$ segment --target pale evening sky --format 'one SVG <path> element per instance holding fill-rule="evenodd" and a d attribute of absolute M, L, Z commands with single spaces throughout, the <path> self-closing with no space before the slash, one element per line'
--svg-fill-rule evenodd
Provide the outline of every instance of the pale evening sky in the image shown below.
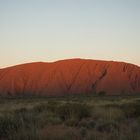
<path fill-rule="evenodd" d="M 62 59 L 73 58 L 85 58 L 105 60 L 123 61 L 136 64 L 140 66 L 140 0 L 0 0 L 0 68 L 15 65 L 22 63 L 32 62 L 37 61 L 53 61 Z"/>

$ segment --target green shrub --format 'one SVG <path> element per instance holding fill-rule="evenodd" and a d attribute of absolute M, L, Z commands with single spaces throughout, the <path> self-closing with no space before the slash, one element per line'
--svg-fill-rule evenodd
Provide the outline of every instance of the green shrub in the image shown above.
<path fill-rule="evenodd" d="M 61 119 L 65 121 L 66 120 L 73 118 L 78 119 L 76 120 L 81 120 L 82 118 L 86 118 L 91 116 L 91 109 L 88 105 L 75 103 L 68 103 L 64 104 L 58 107 L 60 108 L 57 108 L 57 114 Z"/>
<path fill-rule="evenodd" d="M 87 129 L 85 127 L 81 127 L 83 128 L 80 128 L 80 133 L 82 137 L 86 137 L 87 133 Z"/>
<path fill-rule="evenodd" d="M 47 116 L 46 120 L 47 124 L 57 125 L 62 123 L 62 121 L 58 116 L 52 115 L 54 116 Z M 45 118 L 44 117 L 44 119 L 45 119 Z"/>
<path fill-rule="evenodd" d="M 27 109 L 21 108 L 23 109 L 16 110 L 16 111 L 12 113 L 8 113 L 2 116 L 0 116 L 0 139 L 4 138 L 10 140 L 20 140 L 18 139 L 22 140 L 31 139 L 30 137 L 34 137 L 32 136 L 37 133 L 36 130 L 37 132 L 38 125 L 37 121 L 36 116 L 35 117 L 33 113 L 32 115 L 32 112 L 25 110 Z M 35 135 L 34 138 L 35 140 Z"/>
<path fill-rule="evenodd" d="M 34 107 L 33 107 L 31 111 L 37 114 L 43 112 L 47 111 L 47 106 L 43 104 L 39 105 L 38 105 Z"/>
<path fill-rule="evenodd" d="M 131 103 L 123 104 L 121 107 L 125 114 L 127 118 L 136 118 L 140 117 L 140 103 L 138 102 L 134 103 Z"/>
<path fill-rule="evenodd" d="M 103 107 L 105 106 L 101 107 L 103 106 L 99 107 L 95 107 L 93 110 L 93 117 L 98 120 L 111 121 L 120 121 L 124 119 L 125 117 L 125 115 L 124 113 L 121 109 L 114 107 L 109 106 L 111 107 L 105 107 L 107 106 Z"/>
<path fill-rule="evenodd" d="M 106 122 L 102 121 L 100 122 L 98 122 L 96 128 L 97 131 L 102 132 L 112 132 L 110 133 L 114 132 L 118 132 L 119 131 L 119 127 L 117 123 L 115 122 L 110 122 L 104 121 Z"/>
<path fill-rule="evenodd" d="M 19 131 L 13 135 L 12 135 L 7 139 L 10 140 L 43 140 L 41 139 L 40 138 L 40 134 L 39 136 L 38 132 L 36 128 L 33 128 L 29 130 L 23 129 Z"/>
<path fill-rule="evenodd" d="M 68 126 L 73 126 L 73 127 L 77 126 L 79 121 L 78 120 L 74 118 L 69 118 L 71 119 L 66 120 L 65 124 Z"/>
<path fill-rule="evenodd" d="M 78 125 L 78 127 L 82 127 L 86 128 L 91 129 L 95 128 L 96 124 L 95 121 L 91 120 L 86 120 L 84 119 L 80 121 Z"/>
<path fill-rule="evenodd" d="M 20 124 L 19 120 L 15 120 L 17 119 L 15 118 L 11 115 L 9 114 L 7 114 L 3 116 L 0 116 L 0 138 L 8 137 L 10 135 L 17 132 L 20 126 Z"/>

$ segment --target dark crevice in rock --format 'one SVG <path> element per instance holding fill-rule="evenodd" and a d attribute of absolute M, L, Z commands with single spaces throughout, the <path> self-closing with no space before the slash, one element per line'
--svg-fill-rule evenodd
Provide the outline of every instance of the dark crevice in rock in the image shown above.
<path fill-rule="evenodd" d="M 22 89 L 22 93 L 23 95 L 26 94 L 26 89 L 28 84 L 29 78 L 29 76 L 26 72 L 22 71 L 21 72 L 22 77 L 21 77 L 23 85 Z"/>
<path fill-rule="evenodd" d="M 127 63 L 126 65 L 125 63 L 123 67 L 123 72 L 127 72 L 126 71 L 128 67 Z"/>
<path fill-rule="evenodd" d="M 85 63 L 84 61 L 83 65 L 82 63 L 78 70 L 73 79 L 72 80 L 71 84 L 69 84 L 69 86 L 67 88 L 68 91 L 70 91 L 73 85 L 77 79 L 78 75 L 79 75 L 82 68 Z"/>
<path fill-rule="evenodd" d="M 61 71 L 59 71 L 61 77 L 66 88 L 68 91 L 68 85 L 65 78 L 64 77 L 63 72 Z"/>
<path fill-rule="evenodd" d="M 138 78 L 137 73 L 134 80 L 131 84 L 132 89 L 135 91 L 138 85 Z"/>
<path fill-rule="evenodd" d="M 96 90 L 98 84 L 107 74 L 107 69 L 106 69 L 102 72 L 101 76 L 92 84 L 92 87 L 93 91 L 96 95 L 97 91 L 96 92 L 97 88 Z"/>

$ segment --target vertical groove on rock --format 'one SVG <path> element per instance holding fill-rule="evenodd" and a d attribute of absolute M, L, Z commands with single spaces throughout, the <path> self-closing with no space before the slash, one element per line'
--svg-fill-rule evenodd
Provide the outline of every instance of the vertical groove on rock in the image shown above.
<path fill-rule="evenodd" d="M 21 73 L 22 76 L 21 77 L 23 84 L 22 90 L 22 94 L 25 95 L 26 93 L 26 91 L 29 79 L 29 75 L 25 73 L 27 72 L 24 71 L 24 69 Z"/>
<path fill-rule="evenodd" d="M 82 68 L 85 63 L 85 61 L 82 65 L 81 63 L 81 66 L 80 66 L 72 80 L 72 81 L 68 86 L 67 88 L 68 92 L 70 91 L 76 80 Z"/>
<path fill-rule="evenodd" d="M 92 88 L 94 93 L 97 94 L 97 89 L 96 89 L 99 82 L 105 77 L 107 73 L 107 69 L 105 69 L 102 73 L 100 77 L 99 75 L 99 78 L 92 84 Z"/>

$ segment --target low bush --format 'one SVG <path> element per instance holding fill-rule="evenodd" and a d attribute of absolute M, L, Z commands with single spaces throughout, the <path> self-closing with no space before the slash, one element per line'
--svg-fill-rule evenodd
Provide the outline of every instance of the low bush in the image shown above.
<path fill-rule="evenodd" d="M 83 127 L 88 129 L 92 129 L 95 128 L 96 124 L 97 123 L 93 120 L 90 120 L 84 119 L 79 122 L 78 127 Z"/>
<path fill-rule="evenodd" d="M 125 117 L 125 114 L 124 113 L 121 109 L 114 107 L 109 106 L 111 107 L 101 106 L 99 107 L 95 107 L 93 110 L 93 117 L 98 120 L 111 121 L 123 121 Z"/>
<path fill-rule="evenodd" d="M 121 107 L 121 108 L 124 112 L 127 118 L 136 118 L 140 117 L 140 102 L 135 102 L 133 103 L 122 104 Z"/>
<path fill-rule="evenodd" d="M 109 132 L 107 133 L 111 132 L 110 133 L 114 132 L 118 132 L 119 130 L 119 128 L 118 123 L 114 122 L 106 122 L 100 121 L 102 122 L 98 122 L 96 128 L 97 131 L 102 132 Z"/>
<path fill-rule="evenodd" d="M 0 138 L 4 138 L 12 134 L 17 132 L 21 124 L 20 124 L 19 120 L 15 120 L 17 119 L 13 116 L 9 114 L 5 114 L 7 115 L 0 116 Z"/>
<path fill-rule="evenodd" d="M 58 107 L 57 110 L 57 115 L 64 121 L 69 119 L 74 118 L 78 120 L 80 120 L 84 118 L 90 117 L 91 115 L 91 110 L 90 106 L 89 106 L 85 104 L 71 103 L 68 103 L 64 104 Z"/>

